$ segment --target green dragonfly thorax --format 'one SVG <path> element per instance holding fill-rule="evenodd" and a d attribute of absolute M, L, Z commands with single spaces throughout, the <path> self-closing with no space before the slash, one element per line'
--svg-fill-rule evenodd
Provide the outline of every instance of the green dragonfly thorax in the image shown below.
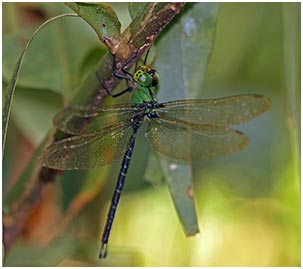
<path fill-rule="evenodd" d="M 144 65 L 143 66 L 139 66 L 133 76 L 134 80 L 138 85 L 137 87 L 133 89 L 132 94 L 132 102 L 135 104 L 141 104 L 145 102 L 149 102 L 153 100 L 157 102 L 156 93 L 156 86 L 158 85 L 159 79 L 159 75 L 156 70 L 152 69 L 150 66 Z M 152 92 L 153 96 L 154 97 L 151 96 L 150 91 Z"/>
<path fill-rule="evenodd" d="M 132 99 L 131 97 L 132 103 L 137 104 L 142 104 L 146 102 L 151 102 L 152 100 L 157 101 L 157 98 L 155 93 L 155 89 L 154 87 L 150 88 L 153 93 L 153 100 L 150 94 L 149 90 L 147 87 L 139 86 L 138 87 L 133 89 L 132 92 Z"/>

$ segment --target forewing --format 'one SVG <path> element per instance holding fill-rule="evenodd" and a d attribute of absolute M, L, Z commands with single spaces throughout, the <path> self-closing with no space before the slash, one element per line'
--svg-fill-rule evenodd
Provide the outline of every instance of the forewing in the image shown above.
<path fill-rule="evenodd" d="M 234 96 L 216 99 L 196 100 L 184 100 L 167 102 L 160 104 L 164 107 L 156 108 L 155 111 L 159 117 L 164 116 L 196 124 L 208 124 L 218 126 L 227 126 L 240 124 L 246 122 L 267 111 L 270 107 L 270 103 L 269 99 L 261 95 L 253 95 L 244 95 Z"/>
<path fill-rule="evenodd" d="M 98 108 L 78 106 L 68 107 L 62 111 L 57 114 L 54 119 L 54 124 L 56 128 L 66 133 L 75 135 L 92 134 L 107 132 L 107 128 L 111 128 L 115 125 L 123 122 L 128 121 L 135 115 L 142 112 L 142 109 L 138 106 L 130 104 L 126 104 L 124 105 L 120 105 L 105 107 Z"/>
<path fill-rule="evenodd" d="M 51 168 L 62 170 L 87 169 L 96 168 L 113 162 L 124 154 L 128 146 L 128 142 L 133 133 L 133 129 L 130 123 L 124 123 L 108 132 L 109 133 L 77 136 L 61 140 L 50 145 L 43 153 L 41 157 L 42 165 Z"/>
<path fill-rule="evenodd" d="M 146 134 L 146 137 L 156 151 L 170 158 L 181 161 L 189 162 L 192 160 L 200 160 L 223 156 L 227 155 L 240 150 L 246 145 L 248 141 L 245 135 L 238 131 L 229 128 L 219 127 L 215 128 L 207 125 L 203 126 L 196 125 L 192 127 L 183 125 L 175 125 L 171 123 L 165 122 L 160 123 L 153 119 L 150 123 L 149 128 Z"/>

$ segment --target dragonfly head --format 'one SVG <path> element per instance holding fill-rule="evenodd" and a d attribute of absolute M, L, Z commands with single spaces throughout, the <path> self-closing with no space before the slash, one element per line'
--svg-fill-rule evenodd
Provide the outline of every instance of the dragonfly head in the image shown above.
<path fill-rule="evenodd" d="M 142 65 L 144 66 L 139 66 L 136 70 L 133 76 L 134 80 L 141 86 L 146 87 L 154 87 L 158 85 L 159 81 L 159 76 L 158 72 L 154 69 L 147 65 Z"/>

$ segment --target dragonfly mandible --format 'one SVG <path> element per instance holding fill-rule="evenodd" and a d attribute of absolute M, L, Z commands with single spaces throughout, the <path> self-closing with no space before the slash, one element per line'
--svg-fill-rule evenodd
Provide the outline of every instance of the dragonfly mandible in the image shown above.
<path fill-rule="evenodd" d="M 248 94 L 215 99 L 199 100 L 181 100 L 165 102 L 157 102 L 156 90 L 159 80 L 159 76 L 156 70 L 146 64 L 146 57 L 143 65 L 136 68 L 133 75 L 126 68 L 133 56 L 121 67 L 123 75 L 115 71 L 117 60 L 113 56 L 113 75 L 133 84 L 117 94 L 111 94 L 97 75 L 99 81 L 109 95 L 117 97 L 127 92 L 131 92 L 131 103 L 98 108 L 78 106 L 69 107 L 58 113 L 54 119 L 54 124 L 57 129 L 73 136 L 68 138 L 55 142 L 45 149 L 41 157 L 43 166 L 61 170 L 86 169 L 97 168 L 111 163 L 123 156 L 122 163 L 103 232 L 99 258 L 106 258 L 109 237 L 118 204 L 132 156 L 137 132 L 144 120 L 148 119 L 149 123 L 145 136 L 155 151 L 169 158 L 183 162 L 189 162 L 223 156 L 239 151 L 249 142 L 246 136 L 239 131 L 228 127 L 232 125 L 236 125 L 244 123 L 267 111 L 270 107 L 270 100 L 264 96 L 255 94 Z"/>

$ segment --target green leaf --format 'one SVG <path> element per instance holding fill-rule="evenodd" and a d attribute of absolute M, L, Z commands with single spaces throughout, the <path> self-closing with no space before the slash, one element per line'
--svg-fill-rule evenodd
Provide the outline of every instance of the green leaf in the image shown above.
<path fill-rule="evenodd" d="M 299 163 L 300 155 L 299 149 L 300 141 L 299 136 L 300 138 L 300 121 L 298 117 L 300 110 L 300 85 L 300 75 L 299 60 L 300 50 L 298 45 L 299 35 L 299 29 L 298 25 L 300 20 L 298 11 L 299 9 L 299 5 L 295 3 L 284 3 L 282 11 L 283 11 L 283 23 L 285 39 L 284 48 L 284 62 L 285 90 L 285 96 L 284 100 L 288 118 L 289 130 L 294 151 L 294 158 L 297 158 L 297 162 Z"/>
<path fill-rule="evenodd" d="M 26 54 L 23 61 L 17 88 L 17 100 L 21 106 L 13 105 L 13 119 L 29 140 L 31 140 L 36 145 L 46 133 L 49 128 L 51 122 L 50 117 L 53 117 L 62 105 L 62 100 L 45 90 L 49 90 L 64 95 L 68 98 L 72 95 L 73 91 L 85 76 L 87 72 L 83 72 L 84 66 L 86 70 L 90 69 L 97 64 L 96 60 L 88 62 L 86 59 L 90 52 L 94 50 L 101 51 L 98 41 L 93 31 L 89 31 L 89 26 L 79 19 L 76 20 L 67 18 L 59 21 L 45 28 L 45 31 L 40 31 L 27 49 Z M 3 79 L 7 86 L 14 67 L 14 63 L 18 61 L 18 57 L 22 52 L 26 41 L 29 37 L 32 31 L 21 29 L 24 18 L 20 18 L 20 23 L 14 33 L 5 35 L 3 39 Z M 67 9 L 64 5 L 43 4 L 41 7 L 42 12 L 43 8 L 48 15 Z M 80 40 L 85 40 L 85 44 L 77 42 Z M 8 98 L 10 98 L 11 91 L 7 91 Z M 35 90 L 43 90 L 42 93 Z M 36 112 L 41 110 L 41 114 Z M 46 97 L 51 97 L 51 99 L 45 98 Z M 77 27 L 77 31 L 73 30 Z M 29 98 L 33 98 L 32 102 Z M 29 123 L 28 127 L 25 123 Z"/>
<path fill-rule="evenodd" d="M 196 3 L 187 5 L 183 14 L 170 28 L 161 38 L 157 44 L 157 54 L 160 56 L 156 62 L 156 68 L 160 75 L 160 85 L 158 97 L 160 101 L 168 100 L 196 98 L 202 95 L 201 91 L 214 39 L 215 29 L 217 19 L 218 7 L 218 3 Z M 199 231 L 193 194 L 192 171 L 191 164 L 185 165 L 176 164 L 165 159 L 161 158 L 160 161 L 163 173 L 168 185 L 172 198 L 185 232 L 188 235 L 193 235 Z"/>
<path fill-rule="evenodd" d="M 163 177 L 161 170 L 159 161 L 156 155 L 151 151 L 148 158 L 144 175 L 144 179 L 148 182 L 156 186 L 157 185 L 160 183 Z"/>
<path fill-rule="evenodd" d="M 182 222 L 184 231 L 186 236 L 190 236 L 194 235 L 199 232 L 198 220 L 195 206 L 193 185 L 192 178 L 192 171 L 190 165 L 178 164 L 168 160 L 161 158 L 160 161 L 162 171 L 164 175 L 175 207 Z"/>
<path fill-rule="evenodd" d="M 62 106 L 62 100 L 61 96 L 53 92 L 49 91 L 44 91 L 29 89 L 20 89 L 18 88 L 15 94 L 14 104 L 12 110 L 12 117 L 19 130 L 27 137 L 30 142 L 34 145 L 39 145 L 47 133 L 49 129 L 52 124 L 52 120 L 55 114 L 59 111 Z M 41 111 L 43 113 L 37 113 L 37 111 Z"/>
<path fill-rule="evenodd" d="M 26 44 L 24 49 L 17 63 L 10 81 L 9 84 L 4 93 L 4 100 L 2 112 L 2 128 L 3 132 L 2 137 L 2 152 L 4 152 L 4 148 L 9 118 L 15 89 L 20 72 L 21 67 L 26 52 L 33 39 L 40 30 L 46 25 L 55 20 L 59 19 L 63 17 L 72 16 L 74 17 L 78 15 L 75 14 L 63 14 L 52 18 L 48 20 L 39 27 L 32 35 Z"/>
<path fill-rule="evenodd" d="M 26 51 L 26 56 L 23 62 L 20 77 L 18 80 L 18 86 L 26 88 L 50 90 L 70 96 L 83 77 L 80 77 L 81 71 L 81 65 L 90 51 L 98 46 L 97 40 L 93 32 L 89 31 L 89 27 L 79 19 L 63 19 L 47 27 L 37 35 Z M 30 34 L 28 30 L 23 32 L 21 29 L 16 33 L 4 36 L 3 43 L 3 77 L 4 81 L 8 82 L 15 64 L 24 47 L 24 40 L 27 40 Z M 85 44 L 79 42 L 79 40 L 85 40 Z M 76 27 L 77 31 L 73 31 Z M 76 14 L 71 16 L 77 16 Z"/>
<path fill-rule="evenodd" d="M 129 5 L 129 9 L 130 15 L 132 19 L 136 19 L 134 18 L 143 11 L 147 3 L 141 2 L 130 2 Z"/>
<path fill-rule="evenodd" d="M 98 36 L 101 42 L 103 42 L 112 52 L 118 44 L 120 40 L 120 33 L 121 25 L 114 10 L 109 6 L 104 4 L 80 3 L 72 3 L 68 2 L 64 3 L 73 10 L 81 17 L 94 29 Z"/>
<path fill-rule="evenodd" d="M 288 204 L 290 208 L 292 208 L 295 217 L 298 217 L 297 212 L 300 212 L 300 193 L 299 188 L 301 167 L 300 166 L 301 159 L 300 158 L 300 93 L 301 95 L 300 67 L 300 4 L 296 3 L 283 3 L 282 10 L 284 42 L 284 83 L 285 87 L 283 87 L 284 92 L 283 97 L 284 108 L 286 112 L 286 123 L 288 134 L 289 152 L 289 156 L 286 157 L 288 162 L 284 167 L 289 171 L 284 180 L 277 181 L 275 188 L 275 193 L 282 197 L 283 204 Z M 300 217 L 296 219 L 299 221 Z"/>

